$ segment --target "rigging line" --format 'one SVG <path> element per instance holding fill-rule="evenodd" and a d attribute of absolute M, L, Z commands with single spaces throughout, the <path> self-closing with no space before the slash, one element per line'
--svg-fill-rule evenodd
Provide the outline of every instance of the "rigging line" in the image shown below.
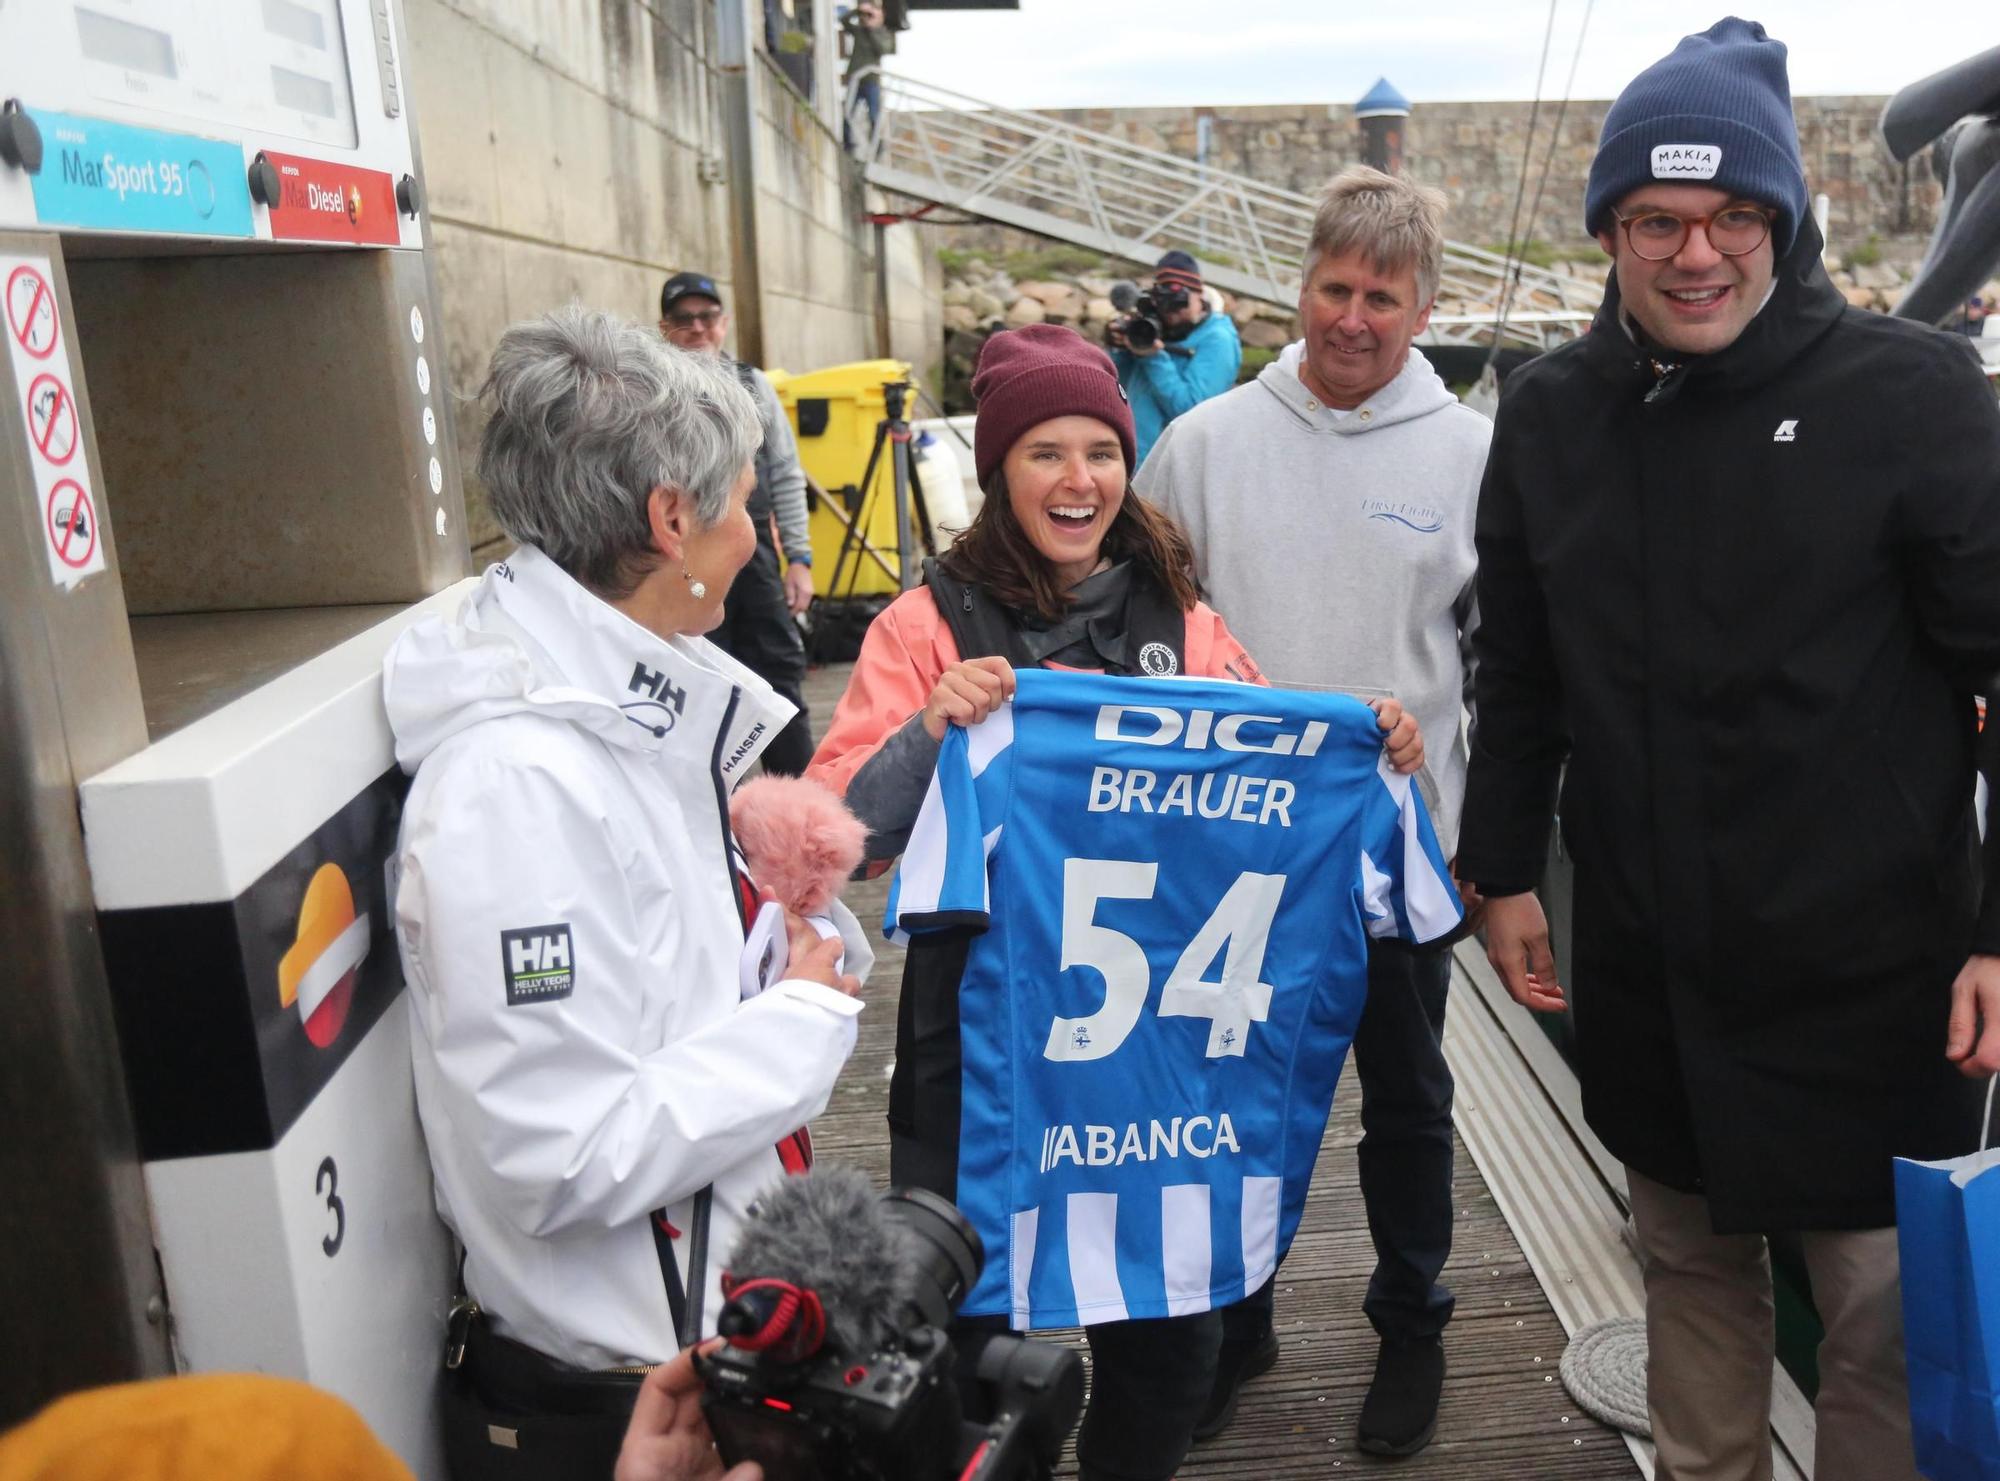
<path fill-rule="evenodd" d="M 1552 170 L 1554 155 L 1560 143 L 1560 131 L 1572 96 L 1582 51 L 1595 1 L 1587 0 L 1563 93 L 1555 117 L 1541 175 L 1527 218 L 1530 237 Z M 1505 285 L 1486 364 L 1490 367 L 1497 358 L 1504 328 L 1513 303 L 1514 289 L 1519 276 L 1515 272 Z"/>
<path fill-rule="evenodd" d="M 1532 164 L 1532 151 L 1556 14 L 1560 0 L 1550 0 L 1549 10 L 1526 138 L 1524 142 L 1523 164 L 1503 259 L 1503 283 L 1500 310 L 1494 326 L 1493 345 L 1497 352 L 1512 284 L 1519 272 L 1515 251 L 1521 209 Z"/>

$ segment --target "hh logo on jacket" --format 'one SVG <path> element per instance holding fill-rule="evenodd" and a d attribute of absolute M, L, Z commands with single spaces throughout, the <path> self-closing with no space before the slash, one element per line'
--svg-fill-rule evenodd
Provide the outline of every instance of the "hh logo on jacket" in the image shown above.
<path fill-rule="evenodd" d="M 563 999 L 571 995 L 574 983 L 571 929 L 567 923 L 501 931 L 507 1002 L 511 1006 Z"/>

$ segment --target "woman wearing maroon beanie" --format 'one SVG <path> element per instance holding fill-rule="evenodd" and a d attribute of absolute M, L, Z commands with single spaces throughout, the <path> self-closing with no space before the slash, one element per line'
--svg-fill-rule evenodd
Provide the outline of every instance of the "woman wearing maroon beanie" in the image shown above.
<path fill-rule="evenodd" d="M 871 830 L 867 851 L 879 869 L 901 853 L 917 816 L 948 724 L 975 725 L 1012 695 L 1014 668 L 1023 665 L 1162 676 L 1178 673 L 1262 683 L 1262 675 L 1218 615 L 1198 599 L 1188 539 L 1177 523 L 1130 491 L 1134 420 L 1109 356 L 1068 328 L 1039 325 L 993 335 L 984 346 L 971 387 L 978 407 L 974 460 L 986 503 L 946 555 L 926 566 L 926 584 L 897 598 L 871 625 L 845 693 L 807 774 L 840 792 Z M 1208 1400 L 1221 1326 L 1218 1312 L 1088 1326 L 1093 1365 L 1092 1397 L 1077 1436 L 1083 1481 L 1168 1481 L 1188 1451 L 1194 1422 Z M 960 1109 L 958 990 L 968 948 L 965 934 L 943 933 L 910 942 L 903 979 L 889 1110 L 892 1181 L 956 1198 Z M 1389 700 L 1379 710 L 1393 764 L 1414 771 L 1422 756 L 1414 722 Z M 962 1319 L 960 1334 L 1007 1328 L 998 1317 Z"/>

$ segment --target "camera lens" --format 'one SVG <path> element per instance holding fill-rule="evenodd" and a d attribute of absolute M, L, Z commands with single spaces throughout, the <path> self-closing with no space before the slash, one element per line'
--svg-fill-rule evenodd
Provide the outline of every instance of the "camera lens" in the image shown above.
<path fill-rule="evenodd" d="M 925 1322 L 940 1329 L 946 1326 L 983 1266 L 984 1254 L 981 1238 L 965 1216 L 948 1200 L 923 1188 L 892 1189 L 882 1197 L 883 1211 L 910 1231 L 916 1266 L 913 1282 L 914 1298 Z"/>
<path fill-rule="evenodd" d="M 1135 348 L 1147 348 L 1158 342 L 1159 332 L 1154 321 L 1149 318 L 1136 316 L 1124 322 L 1124 331 L 1128 344 Z"/>

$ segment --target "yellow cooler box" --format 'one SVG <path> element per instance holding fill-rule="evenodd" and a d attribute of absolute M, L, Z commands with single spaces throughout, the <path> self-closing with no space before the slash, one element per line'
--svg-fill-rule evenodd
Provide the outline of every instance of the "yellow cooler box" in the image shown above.
<path fill-rule="evenodd" d="M 910 382 L 910 365 L 891 359 L 844 364 L 798 375 L 772 369 L 768 374 L 797 434 L 801 462 L 807 474 L 828 495 L 828 500 L 811 499 L 810 531 L 816 594 L 836 597 L 893 595 L 901 590 L 892 449 L 885 437 L 871 476 L 867 468 L 886 409 L 885 386 Z M 849 541 L 849 523 L 857 524 L 857 538 Z M 915 407 L 906 403 L 902 412 L 906 419 Z M 912 539 L 918 539 L 912 510 Z"/>

